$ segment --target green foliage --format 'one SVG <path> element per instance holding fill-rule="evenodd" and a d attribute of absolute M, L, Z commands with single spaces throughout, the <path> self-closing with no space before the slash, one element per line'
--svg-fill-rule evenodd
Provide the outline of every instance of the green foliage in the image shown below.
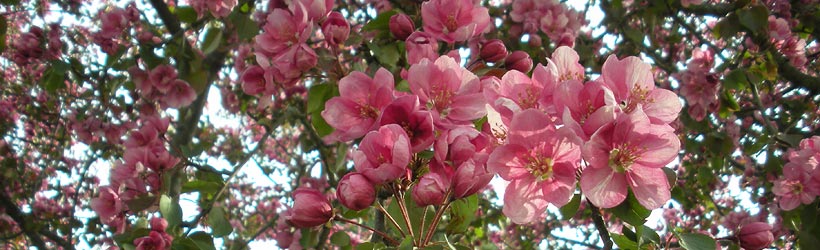
<path fill-rule="evenodd" d="M 163 194 L 160 199 L 159 208 L 160 208 L 160 212 L 165 219 L 168 223 L 169 228 L 174 228 L 182 222 L 182 213 L 181 208 L 178 202 L 173 200 L 172 198 L 167 195 Z"/>
<path fill-rule="evenodd" d="M 619 205 L 609 210 L 614 214 L 614 215 L 625 222 L 637 227 L 642 226 L 646 222 L 646 218 L 651 214 L 651 210 L 644 208 L 638 201 L 634 194 L 630 191 L 625 201 Z"/>
<path fill-rule="evenodd" d="M 212 232 L 215 237 L 221 237 L 229 235 L 233 230 L 233 228 L 230 223 L 224 210 L 221 206 L 213 206 L 210 211 L 208 215 L 208 223 L 211 227 L 213 231 Z"/>
<path fill-rule="evenodd" d="M 716 249 L 716 241 L 711 237 L 703 234 L 695 233 L 684 233 L 679 235 L 680 244 L 684 249 L 691 250 L 707 250 Z"/>
<path fill-rule="evenodd" d="M 471 223 L 475 220 L 475 215 L 478 209 L 478 195 L 471 195 L 473 196 L 466 197 L 462 199 L 457 200 L 451 204 L 450 211 L 450 221 L 446 228 L 448 234 L 453 234 L 466 232 L 469 227 Z"/>

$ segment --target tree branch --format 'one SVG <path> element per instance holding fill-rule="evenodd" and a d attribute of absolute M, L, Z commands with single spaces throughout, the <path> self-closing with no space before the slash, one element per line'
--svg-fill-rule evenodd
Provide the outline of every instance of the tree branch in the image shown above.
<path fill-rule="evenodd" d="M 592 216 L 595 226 L 599 233 L 601 239 L 604 244 L 604 250 L 611 250 L 613 246 L 613 243 L 611 239 L 606 225 L 600 213 L 599 208 L 595 206 L 587 199 L 587 203 L 590 207 L 592 212 Z"/>

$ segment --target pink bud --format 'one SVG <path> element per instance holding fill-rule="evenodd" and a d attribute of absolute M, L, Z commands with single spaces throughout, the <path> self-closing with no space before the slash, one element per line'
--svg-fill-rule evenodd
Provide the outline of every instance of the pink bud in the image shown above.
<path fill-rule="evenodd" d="M 496 62 L 502 60 L 507 56 L 508 52 L 502 40 L 497 39 L 493 39 L 483 44 L 480 52 L 480 56 L 484 61 L 491 62 Z"/>
<path fill-rule="evenodd" d="M 342 205 L 353 210 L 361 210 L 370 206 L 375 200 L 375 190 L 372 184 L 362 173 L 347 173 L 339 182 L 337 189 L 337 196 L 342 204 Z"/>
<path fill-rule="evenodd" d="M 421 178 L 412 191 L 412 199 L 420 206 L 435 205 L 439 205 L 443 203 L 446 194 L 450 186 L 450 180 L 443 175 L 435 172 L 430 172 L 421 177 Z"/>
<path fill-rule="evenodd" d="M 424 58 L 428 58 L 432 61 L 436 60 L 439 56 L 438 51 L 438 43 L 436 39 L 432 37 L 432 35 L 426 32 L 419 31 L 417 32 L 413 32 L 406 40 L 406 48 L 407 60 L 409 64 L 415 64 L 419 62 Z"/>
<path fill-rule="evenodd" d="M 349 35 L 350 31 L 350 25 L 341 13 L 336 11 L 332 11 L 328 17 L 322 24 L 322 32 L 324 35 L 327 43 L 333 46 L 338 46 L 336 45 L 342 44 L 346 41 Z"/>
<path fill-rule="evenodd" d="M 411 18 L 407 15 L 402 13 L 394 14 L 390 19 L 389 24 L 389 28 L 391 32 L 397 39 L 401 40 L 405 40 L 414 32 L 415 28 L 414 24 Z"/>
<path fill-rule="evenodd" d="M 285 216 L 286 221 L 290 224 L 296 227 L 301 228 L 313 227 L 321 225 L 331 220 L 333 216 L 332 208 L 329 201 L 322 193 L 315 189 L 305 188 L 298 188 L 293 194 L 294 203 L 290 214 Z"/>
<path fill-rule="evenodd" d="M 469 159 L 460 165 L 456 171 L 453 179 L 454 195 L 455 198 L 463 198 L 482 191 L 489 183 L 492 180 L 493 174 L 487 171 L 484 165 L 477 165 L 473 159 Z"/>
<path fill-rule="evenodd" d="M 164 219 L 159 217 L 155 217 L 150 220 L 150 222 L 151 230 L 161 232 L 165 232 L 165 231 L 168 226 L 168 222 Z"/>
<path fill-rule="evenodd" d="M 766 223 L 762 222 L 755 222 L 746 225 L 742 227 L 737 236 L 740 242 L 741 247 L 748 250 L 757 250 L 765 248 L 772 244 L 774 240 L 773 233 L 771 232 L 772 226 Z"/>
<path fill-rule="evenodd" d="M 505 61 L 505 68 L 509 70 L 517 70 L 525 73 L 530 71 L 533 65 L 533 63 L 528 53 L 518 50 L 520 51 L 515 51 L 508 55 Z"/>

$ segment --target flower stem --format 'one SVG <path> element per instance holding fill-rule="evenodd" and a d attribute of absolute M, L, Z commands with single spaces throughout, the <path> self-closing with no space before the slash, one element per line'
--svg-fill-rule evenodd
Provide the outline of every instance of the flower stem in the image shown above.
<path fill-rule="evenodd" d="M 398 193 L 397 191 L 397 196 L 398 200 L 397 201 L 403 217 L 408 229 L 410 235 L 414 242 L 415 244 L 416 240 L 416 237 L 409 218 L 409 213 L 406 206 L 404 197 L 404 193 L 403 191 L 399 191 Z"/>
<path fill-rule="evenodd" d="M 339 221 L 356 225 L 363 228 L 367 229 L 387 240 L 393 245 L 399 245 L 399 242 L 394 239 L 385 233 L 368 226 L 359 223 L 355 221 L 351 220 L 338 216 L 337 215 L 334 219 L 338 221 Z"/>
<path fill-rule="evenodd" d="M 376 202 L 377 206 L 377 209 L 382 212 L 397 229 L 400 233 L 402 237 L 405 237 L 406 235 L 404 231 L 402 229 L 398 224 L 396 220 L 391 216 L 381 204 L 380 202 Z"/>
<path fill-rule="evenodd" d="M 448 208 L 450 204 L 449 199 L 449 193 L 447 199 L 446 203 L 440 206 L 435 215 L 433 221 L 432 221 L 424 239 L 422 242 L 421 247 L 422 247 L 428 243 L 432 238 L 432 236 L 444 212 Z"/>

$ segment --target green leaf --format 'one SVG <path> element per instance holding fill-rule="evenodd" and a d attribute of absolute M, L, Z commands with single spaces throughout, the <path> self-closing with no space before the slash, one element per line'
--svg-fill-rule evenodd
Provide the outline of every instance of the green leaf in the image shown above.
<path fill-rule="evenodd" d="M 739 21 L 741 25 L 754 33 L 760 33 L 768 31 L 768 11 L 766 7 L 761 5 L 757 5 L 746 9 L 738 10 L 738 15 Z"/>
<path fill-rule="evenodd" d="M 342 231 L 337 231 L 337 232 L 333 234 L 330 238 L 331 243 L 337 246 L 346 246 L 350 245 L 350 238 L 348 234 L 346 232 Z"/>
<path fill-rule="evenodd" d="M 7 29 L 8 25 L 5 16 L 1 15 L 0 16 L 0 52 L 2 52 L 6 47 L 6 41 Z"/>
<path fill-rule="evenodd" d="M 623 249 L 627 250 L 634 249 L 638 249 L 638 244 L 627 237 L 623 235 L 619 234 L 613 234 L 609 234 L 615 244 L 620 248 Z"/>
<path fill-rule="evenodd" d="M 633 193 L 630 191 L 627 198 L 624 202 L 617 206 L 611 209 L 611 212 L 617 217 L 633 226 L 640 226 L 644 224 L 647 217 L 651 214 L 651 210 L 644 208 L 638 201 L 635 197 Z"/>
<path fill-rule="evenodd" d="M 163 194 L 160 199 L 160 212 L 163 218 L 165 218 L 168 223 L 170 228 L 172 228 L 180 224 L 182 219 L 182 213 L 180 205 L 176 202 L 174 202 L 172 198 L 167 195 Z"/>
<path fill-rule="evenodd" d="M 728 89 L 737 90 L 741 91 L 746 89 L 749 87 L 749 83 L 748 79 L 746 75 L 747 70 L 743 68 L 733 70 L 724 77 L 723 84 L 724 89 Z"/>
<path fill-rule="evenodd" d="M 478 199 L 477 195 L 473 195 L 457 200 L 451 204 L 450 213 L 450 221 L 446 228 L 448 234 L 462 233 L 466 231 L 469 227 L 471 223 L 475 220 L 475 214 L 478 208 Z"/>
<path fill-rule="evenodd" d="M 645 226 L 641 226 L 641 229 L 637 231 L 639 231 L 641 236 L 642 242 L 650 241 L 656 244 L 660 244 L 661 242 L 660 236 L 659 236 L 655 230 L 644 225 Z"/>
<path fill-rule="evenodd" d="M 703 234 L 691 233 L 684 233 L 679 235 L 680 243 L 681 247 L 688 250 L 707 250 L 707 249 L 711 250 L 716 249 L 716 244 L 715 240 L 711 237 Z"/>
<path fill-rule="evenodd" d="M 252 20 L 249 14 L 245 13 L 238 12 L 234 11 L 236 12 L 231 13 L 228 18 L 238 37 L 240 41 L 245 41 L 250 39 L 254 37 L 259 33 L 260 29 L 257 23 Z"/>
<path fill-rule="evenodd" d="M 356 246 L 356 250 L 372 250 L 376 248 L 376 244 L 371 242 L 366 242 L 359 244 Z"/>
<path fill-rule="evenodd" d="M 307 107 L 306 113 L 316 113 L 320 112 L 325 109 L 325 103 L 330 99 L 338 94 L 338 87 L 334 84 L 318 84 L 310 87 L 308 94 Z"/>
<path fill-rule="evenodd" d="M 233 229 L 227 218 L 224 210 L 222 207 L 214 206 L 211 210 L 208 215 L 208 219 L 207 220 L 213 231 L 213 235 L 216 237 L 222 237 L 230 234 L 233 230 Z"/>
<path fill-rule="evenodd" d="M 389 29 L 389 22 L 391 17 L 398 13 L 394 10 L 384 12 L 380 13 L 377 17 L 366 24 L 362 27 L 361 31 L 375 31 L 373 30 L 388 31 Z"/>
<path fill-rule="evenodd" d="M 402 241 L 398 248 L 398 250 L 413 250 L 413 238 L 408 236 Z"/>
<path fill-rule="evenodd" d="M 202 250 L 216 250 L 214 244 L 214 239 L 207 233 L 200 231 L 199 231 L 187 236 Z"/>
<path fill-rule="evenodd" d="M 726 39 L 734 36 L 740 31 L 740 27 L 736 24 L 739 22 L 737 15 L 733 13 L 727 16 L 716 23 L 713 30 L 714 35 L 718 38 Z"/>
<path fill-rule="evenodd" d="M 50 62 L 50 67 L 44 72 L 43 81 L 42 79 L 43 88 L 50 93 L 54 93 L 57 91 L 66 87 L 65 80 L 66 82 L 66 73 L 70 68 L 69 64 L 59 60 L 55 60 Z"/>
<path fill-rule="evenodd" d="M 223 35 L 222 29 L 214 27 L 209 28 L 202 43 L 202 52 L 207 55 L 211 53 L 217 49 L 221 43 Z"/>
<path fill-rule="evenodd" d="M 367 45 L 371 52 L 382 65 L 389 69 L 395 68 L 399 60 L 401 55 L 400 55 L 398 47 L 396 43 L 391 43 L 389 44 L 379 45 L 368 41 Z"/>
<path fill-rule="evenodd" d="M 126 201 L 126 205 L 127 205 L 129 210 L 133 213 L 136 213 L 144 210 L 152 206 L 156 201 L 156 196 L 144 195 L 143 196 L 139 196 L 136 198 Z"/>
<path fill-rule="evenodd" d="M 581 202 L 581 194 L 579 193 L 574 195 L 570 202 L 563 206 L 559 208 L 560 212 L 562 216 L 562 219 L 569 219 L 573 217 L 577 212 L 580 206 Z"/>
<path fill-rule="evenodd" d="M 197 18 L 197 14 L 193 7 L 189 6 L 179 6 L 174 9 L 175 13 L 180 21 L 184 23 L 192 23 L 196 22 Z"/>
<path fill-rule="evenodd" d="M 671 169 L 666 167 L 664 167 L 662 168 L 667 178 L 670 187 L 675 187 L 676 185 L 677 180 L 677 176 L 674 170 Z"/>
<path fill-rule="evenodd" d="M 199 192 L 205 194 L 214 194 L 220 190 L 223 186 L 221 182 L 203 181 L 197 180 L 184 183 L 182 187 L 182 193 Z"/>
<path fill-rule="evenodd" d="M 312 122 L 312 124 L 317 133 L 319 137 L 323 137 L 328 135 L 334 131 L 333 127 L 330 126 L 324 119 L 320 114 L 321 113 L 318 112 L 311 114 Z"/>

